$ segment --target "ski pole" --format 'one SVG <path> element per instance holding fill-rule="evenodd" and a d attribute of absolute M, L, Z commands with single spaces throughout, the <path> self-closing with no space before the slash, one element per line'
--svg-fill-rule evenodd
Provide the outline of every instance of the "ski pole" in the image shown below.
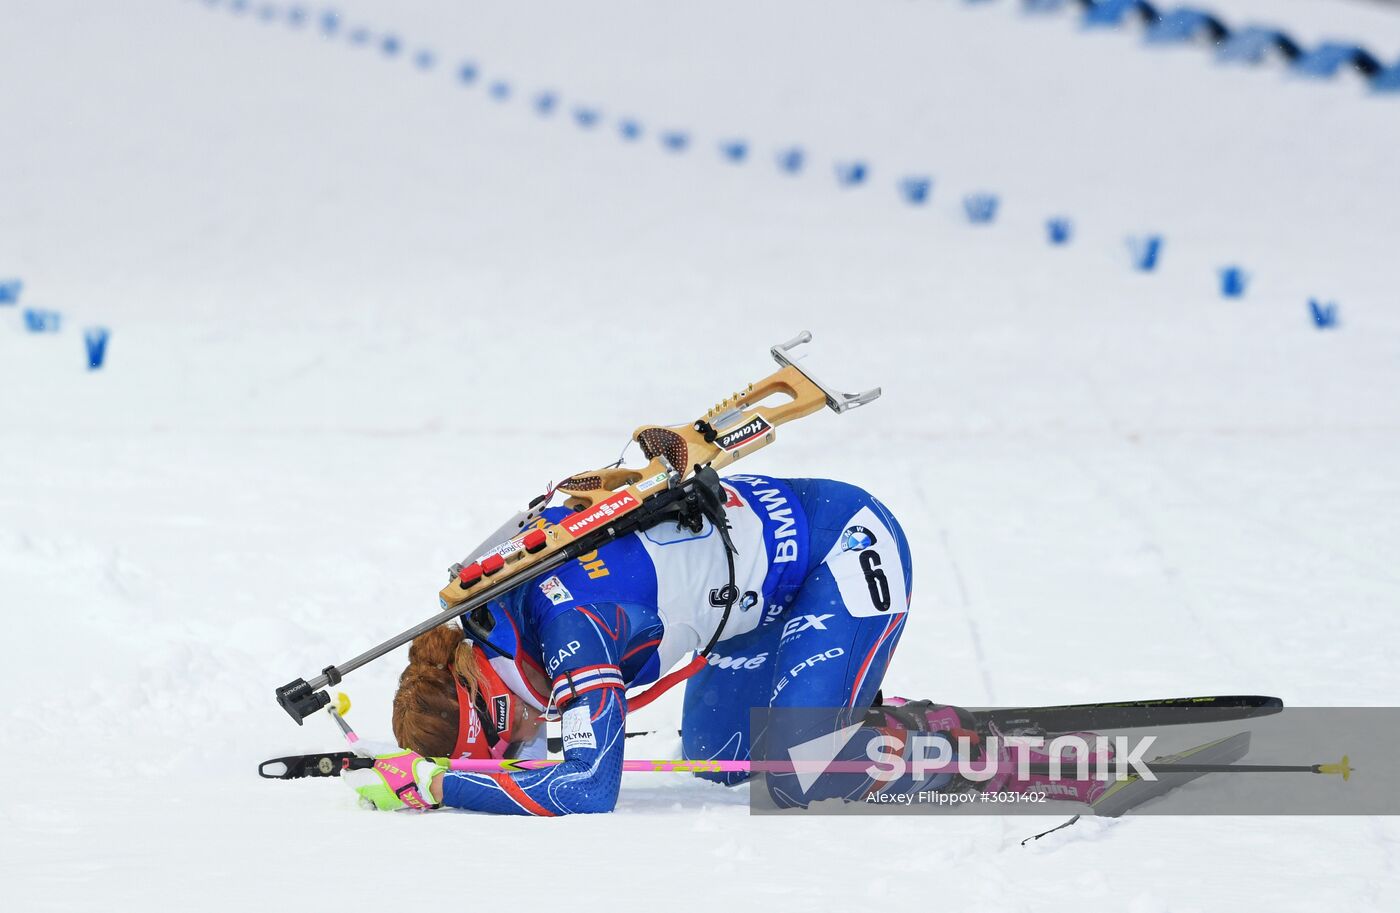
<path fill-rule="evenodd" d="M 678 773 L 872 773 L 870 761 L 795 762 L 769 761 L 657 759 L 624 759 L 622 769 L 627 772 Z M 1347 781 L 1353 771 L 1347 755 L 1337 762 L 1297 765 L 1207 764 L 1142 762 L 1155 776 L 1177 774 L 1290 772 L 1340 776 Z M 294 756 L 266 761 L 259 768 L 260 776 L 272 779 L 296 779 L 312 776 L 338 776 L 341 770 L 372 766 L 372 760 L 349 752 L 332 752 L 321 755 Z M 448 763 L 450 770 L 475 773 L 518 772 L 545 769 L 563 763 L 563 759 L 454 759 Z M 1014 773 L 1020 768 L 1016 761 L 992 762 L 977 772 Z M 958 762 L 922 765 L 921 773 L 957 772 Z M 1027 774 L 1049 776 L 1052 772 L 1049 765 L 1037 764 L 1028 766 Z M 1127 778 L 1141 778 L 1135 774 Z"/>
<path fill-rule="evenodd" d="M 797 762 L 767 761 L 651 759 L 623 760 L 623 770 L 627 772 L 762 772 L 781 773 L 808 772 L 869 773 L 873 769 L 870 761 Z M 1347 755 L 1337 762 L 1300 765 L 1210 764 L 1142 762 L 1142 766 L 1155 774 L 1288 772 L 1339 775 L 1347 781 L 1353 771 Z M 499 760 L 455 759 L 450 762 L 450 770 L 467 772 L 529 771 L 542 769 L 563 763 L 562 759 L 511 759 Z M 922 765 L 921 770 L 932 773 L 958 770 L 958 762 Z M 989 765 L 995 773 L 1014 772 L 1019 768 L 1013 760 Z M 1027 773 L 1034 775 L 1051 775 L 1050 765 L 1037 764 L 1028 766 Z"/>

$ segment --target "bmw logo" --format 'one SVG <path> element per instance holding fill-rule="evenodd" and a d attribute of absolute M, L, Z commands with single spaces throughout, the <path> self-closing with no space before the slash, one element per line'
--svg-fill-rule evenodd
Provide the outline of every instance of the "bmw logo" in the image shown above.
<path fill-rule="evenodd" d="M 874 534 L 865 527 L 856 525 L 848 528 L 841 534 L 842 551 L 860 551 L 875 545 L 877 540 Z"/>

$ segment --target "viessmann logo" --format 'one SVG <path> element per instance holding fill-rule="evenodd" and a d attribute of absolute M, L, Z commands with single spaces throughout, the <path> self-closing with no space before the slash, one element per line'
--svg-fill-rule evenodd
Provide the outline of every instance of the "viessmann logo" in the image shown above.
<path fill-rule="evenodd" d="M 740 427 L 720 434 L 716 439 L 716 443 L 723 449 L 727 451 L 733 451 L 741 448 L 746 444 L 754 439 L 762 436 L 772 430 L 771 424 L 761 416 L 755 416 L 752 420 Z"/>
<path fill-rule="evenodd" d="M 571 536 L 577 538 L 595 527 L 627 512 L 638 506 L 640 502 L 628 492 L 624 491 L 612 496 L 586 512 L 582 512 L 564 520 L 562 525 Z"/>

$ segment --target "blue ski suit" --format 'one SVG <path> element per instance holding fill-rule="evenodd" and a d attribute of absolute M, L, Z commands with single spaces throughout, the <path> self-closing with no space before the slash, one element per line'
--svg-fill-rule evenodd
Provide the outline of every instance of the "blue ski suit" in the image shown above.
<path fill-rule="evenodd" d="M 686 681 L 682 722 L 683 753 L 689 760 L 748 760 L 751 752 L 750 707 L 868 707 L 876 694 L 906 621 L 912 582 L 909 547 L 898 522 L 880 502 L 858 487 L 835 481 L 732 475 L 724 478 L 726 515 L 735 549 L 736 601 L 707 665 Z M 707 521 L 698 533 L 668 524 L 621 538 L 525 584 L 489 606 L 490 642 L 515 656 L 494 655 L 492 664 L 520 695 L 540 709 L 552 706 L 562 712 L 563 763 L 544 770 L 490 774 L 450 772 L 443 779 L 443 802 L 448 806 L 492 812 L 546 816 L 611 811 L 617 802 L 624 751 L 626 689 L 645 687 L 709 641 L 722 617 L 729 574 L 722 538 Z M 548 695 L 533 688 L 524 667 L 531 666 L 553 685 Z M 729 784 L 743 781 L 745 774 L 699 774 Z M 560 507 L 545 516 L 553 522 L 568 513 Z"/>

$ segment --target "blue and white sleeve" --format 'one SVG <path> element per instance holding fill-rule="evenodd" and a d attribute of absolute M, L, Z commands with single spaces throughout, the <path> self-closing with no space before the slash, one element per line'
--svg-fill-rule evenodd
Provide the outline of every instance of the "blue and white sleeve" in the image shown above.
<path fill-rule="evenodd" d="M 585 605 L 559 613 L 541 627 L 541 641 L 553 679 L 553 702 L 562 712 L 564 762 L 548 768 L 524 772 L 478 774 L 452 771 L 442 777 L 443 805 L 494 813 L 545 816 L 608 812 L 615 807 L 620 787 L 624 751 L 626 706 L 624 686 L 618 658 L 627 636 L 625 614 L 616 606 Z"/>

